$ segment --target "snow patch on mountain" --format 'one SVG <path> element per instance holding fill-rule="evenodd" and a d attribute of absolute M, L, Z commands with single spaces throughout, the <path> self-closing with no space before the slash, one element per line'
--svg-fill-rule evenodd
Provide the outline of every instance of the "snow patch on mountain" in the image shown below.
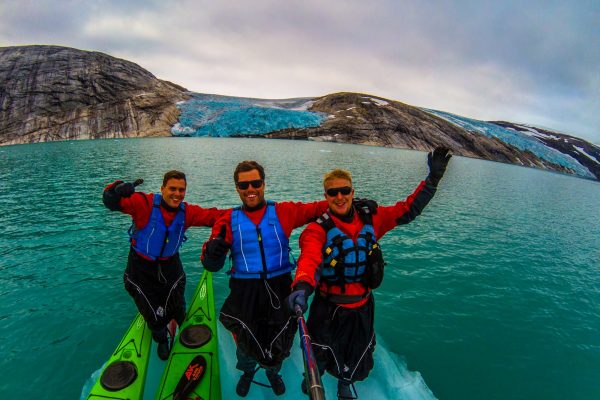
<path fill-rule="evenodd" d="M 536 137 L 557 140 L 562 139 L 558 136 L 541 132 L 535 128 L 525 125 L 518 125 L 524 129 L 519 132 L 523 132 L 525 134 Z M 505 128 L 513 130 L 517 130 L 513 128 Z"/>
<path fill-rule="evenodd" d="M 362 98 L 370 100 L 368 101 L 364 101 L 361 103 L 366 104 L 374 104 L 378 106 L 384 106 L 389 104 L 389 102 L 385 101 L 385 100 L 367 96 L 363 96 Z"/>
<path fill-rule="evenodd" d="M 600 163 L 594 156 L 587 153 L 584 148 L 576 146 L 573 146 L 579 153 L 587 157 L 596 163 L 600 164 Z"/>

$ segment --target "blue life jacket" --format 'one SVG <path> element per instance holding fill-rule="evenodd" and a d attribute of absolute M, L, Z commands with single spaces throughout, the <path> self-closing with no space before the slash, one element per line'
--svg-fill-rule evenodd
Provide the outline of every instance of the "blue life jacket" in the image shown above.
<path fill-rule="evenodd" d="M 363 282 L 368 287 L 367 282 L 372 269 L 370 264 L 374 262 L 371 255 L 378 245 L 373 226 L 371 215 L 359 214 L 364 224 L 358 235 L 356 243 L 336 226 L 327 211 L 315 221 L 326 231 L 327 240 L 323 248 L 323 261 L 320 268 L 320 280 L 330 285 L 342 286 L 342 294 L 344 290 L 344 283 Z"/>
<path fill-rule="evenodd" d="M 137 229 L 133 223 L 129 231 L 130 239 L 136 252 L 152 260 L 159 258 L 168 258 L 178 253 L 180 247 L 187 239 L 184 234 L 185 226 L 185 204 L 181 203 L 176 215 L 169 227 L 166 226 L 160 207 L 162 196 L 159 194 L 154 194 L 152 211 L 148 223 L 141 229 Z"/>
<path fill-rule="evenodd" d="M 241 207 L 236 207 L 231 213 L 232 245 L 231 250 L 232 266 L 231 273 L 234 278 L 251 279 L 263 278 L 267 279 L 290 272 L 294 267 L 289 260 L 289 240 L 283 230 L 275 210 L 275 203 L 268 201 L 264 214 L 258 226 L 253 223 L 243 211 Z"/>

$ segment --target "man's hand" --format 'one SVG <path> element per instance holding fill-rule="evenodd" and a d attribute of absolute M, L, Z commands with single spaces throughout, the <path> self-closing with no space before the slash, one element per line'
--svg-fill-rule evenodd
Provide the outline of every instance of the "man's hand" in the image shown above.
<path fill-rule="evenodd" d="M 285 299 L 285 303 L 291 315 L 296 315 L 295 307 L 299 306 L 304 314 L 308 310 L 307 299 L 310 295 L 312 293 L 313 289 L 308 283 L 301 281 L 293 288 L 292 293 Z"/>
<path fill-rule="evenodd" d="M 213 259 L 218 259 L 222 257 L 226 254 L 230 247 L 230 245 L 225 241 L 226 231 L 226 226 L 222 224 L 219 235 L 212 239 L 207 242 L 205 252 L 206 256 Z"/>
<path fill-rule="evenodd" d="M 143 183 L 143 179 L 138 179 L 134 182 L 133 183 L 129 182 L 126 182 L 120 183 L 114 188 L 115 193 L 121 197 L 127 198 L 132 196 L 135 192 L 135 187 Z"/>
<path fill-rule="evenodd" d="M 359 213 L 362 211 L 364 211 L 363 208 L 367 208 L 370 214 L 377 214 L 378 203 L 376 201 L 364 198 L 359 198 L 357 199 L 353 199 L 353 204 Z"/>
<path fill-rule="evenodd" d="M 443 147 L 436 147 L 433 152 L 428 153 L 428 164 L 430 171 L 428 176 L 428 180 L 436 187 L 444 174 L 449 161 L 452 156 L 449 152 L 449 148 Z"/>

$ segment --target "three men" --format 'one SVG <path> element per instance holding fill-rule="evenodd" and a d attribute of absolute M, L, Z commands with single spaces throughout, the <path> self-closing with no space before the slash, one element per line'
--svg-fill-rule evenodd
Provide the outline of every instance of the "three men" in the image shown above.
<path fill-rule="evenodd" d="M 285 392 L 285 385 L 279 373 L 284 359 L 289 356 L 297 326 L 296 319 L 291 317 L 282 302 L 291 292 L 291 270 L 295 267 L 289 260 L 289 238 L 293 230 L 315 219 L 327 209 L 327 201 L 309 203 L 265 201 L 264 194 L 266 186 L 264 168 L 255 161 L 242 161 L 236 168 L 233 177 L 242 205 L 226 213 L 214 226 L 210 240 L 206 242 L 203 250 L 202 263 L 208 271 L 217 271 L 223 267 L 227 252 L 231 249 L 232 268 L 229 286 L 231 291 L 220 312 L 220 321 L 233 334 L 237 347 L 237 368 L 243 372 L 236 387 L 237 394 L 243 398 L 247 395 L 258 365 L 265 368 L 267 377 L 275 394 L 280 395 Z"/>
<path fill-rule="evenodd" d="M 354 189 L 350 172 L 337 169 L 325 174 L 323 182 L 328 209 L 316 222 L 309 224 L 300 236 L 300 246 L 301 252 L 291 294 L 285 301 L 289 311 L 299 306 L 306 312 L 308 296 L 315 291 L 315 296 L 311 305 L 307 326 L 311 336 L 317 362 L 321 375 L 326 371 L 338 379 L 338 399 L 356 398 L 350 389 L 352 383 L 366 379 L 373 366 L 373 353 L 375 345 L 373 289 L 379 286 L 383 277 L 383 258 L 377 241 L 386 233 L 398 225 L 409 223 L 418 216 L 434 195 L 438 184 L 444 173 L 450 157 L 447 148 L 437 148 L 427 156 L 430 172 L 428 176 L 405 201 L 400 201 L 392 206 L 378 206 L 376 213 L 353 206 Z M 306 393 L 306 387 L 304 382 L 302 388 Z"/>
<path fill-rule="evenodd" d="M 431 199 L 451 157 L 446 148 L 438 148 L 428 155 L 430 174 L 405 201 L 400 201 L 393 206 L 377 208 L 374 202 L 355 201 L 351 173 L 341 170 L 333 170 L 324 176 L 325 201 L 309 203 L 265 201 L 265 169 L 255 161 L 244 161 L 238 164 L 233 177 L 242 205 L 231 210 L 206 209 L 183 202 L 186 188 L 185 175 L 177 170 L 165 174 L 160 194 L 135 193 L 135 184 L 118 181 L 106 187 L 103 198 L 106 208 L 132 215 L 131 249 L 124 278 L 126 287 L 151 329 L 161 358 L 168 359 L 169 352 L 166 325 L 173 318 L 181 323 L 185 315 L 185 276 L 178 253 L 186 229 L 192 226 L 213 226 L 211 237 L 204 245 L 201 260 L 207 270 L 214 272 L 224 267 L 227 254 L 231 249 L 230 292 L 221 310 L 219 319 L 232 334 L 236 343 L 237 368 L 243 372 L 235 389 L 241 398 L 247 395 L 258 367 L 263 367 L 274 393 L 281 396 L 287 390 L 279 373 L 283 361 L 289 354 L 297 326 L 296 319 L 288 312 L 299 305 L 306 312 L 308 297 L 317 289 L 307 322 L 321 374 L 327 371 L 338 379 L 338 399 L 352 398 L 351 383 L 366 379 L 373 366 L 372 354 L 375 346 L 373 289 L 379 285 L 383 276 L 383 261 L 377 240 L 396 226 L 408 223 L 418 216 Z M 317 219 L 310 223 L 300 237 L 301 252 L 295 279 L 290 276 L 294 266 L 289 259 L 289 238 L 293 230 Z"/>
<path fill-rule="evenodd" d="M 135 191 L 135 183 L 116 181 L 106 187 L 103 193 L 103 202 L 108 209 L 128 214 L 132 217 L 130 236 L 131 245 L 124 277 L 125 288 L 131 296 L 152 332 L 153 339 L 158 343 L 157 353 L 161 359 L 166 360 L 170 352 L 167 331 L 167 325 L 172 318 L 180 325 L 185 318 L 186 304 L 184 296 L 186 277 L 179 255 L 179 249 L 185 240 L 185 231 L 192 226 L 212 226 L 223 212 L 214 208 L 207 209 L 184 202 L 187 184 L 185 174 L 178 171 L 169 171 L 164 175 L 160 193 L 148 194 Z"/>

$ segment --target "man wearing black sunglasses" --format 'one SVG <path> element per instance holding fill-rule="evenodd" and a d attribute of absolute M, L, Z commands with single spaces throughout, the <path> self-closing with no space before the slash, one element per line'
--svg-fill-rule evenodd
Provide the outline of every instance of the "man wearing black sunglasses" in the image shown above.
<path fill-rule="evenodd" d="M 227 252 L 231 249 L 232 268 L 229 286 L 231 291 L 220 312 L 220 321 L 233 334 L 237 347 L 237 368 L 243 372 L 235 390 L 239 396 L 245 397 L 248 393 L 258 365 L 266 370 L 266 375 L 275 394 L 282 395 L 285 391 L 285 385 L 279 373 L 283 360 L 288 357 L 297 327 L 296 319 L 291 317 L 283 305 L 283 301 L 291 292 L 291 271 L 295 266 L 289 259 L 289 237 L 294 229 L 304 225 L 321 215 L 328 208 L 327 201 L 307 203 L 265 201 L 264 194 L 266 186 L 264 168 L 255 161 L 242 161 L 234 170 L 234 183 L 243 205 L 226 213 L 214 226 L 210 240 L 205 243 L 201 261 L 208 271 L 217 271 L 223 267 Z"/>
<path fill-rule="evenodd" d="M 373 289 L 379 286 L 383 278 L 383 258 L 377 241 L 386 233 L 398 225 L 409 223 L 419 215 L 434 195 L 450 158 L 449 149 L 440 147 L 428 154 L 429 175 L 405 201 L 400 201 L 392 206 L 379 206 L 376 213 L 353 206 L 354 190 L 350 173 L 346 171 L 337 169 L 326 174 L 323 181 L 328 209 L 317 221 L 309 224 L 300 236 L 300 246 L 301 252 L 291 294 L 284 302 L 290 312 L 300 305 L 303 311 L 307 311 L 307 298 L 315 291 L 307 323 L 320 373 L 328 372 L 338 379 L 338 399 L 357 398 L 356 391 L 352 392 L 350 388 L 354 382 L 366 379 L 373 366 L 373 353 L 375 345 Z M 302 389 L 306 394 L 306 386 L 303 381 Z"/>

